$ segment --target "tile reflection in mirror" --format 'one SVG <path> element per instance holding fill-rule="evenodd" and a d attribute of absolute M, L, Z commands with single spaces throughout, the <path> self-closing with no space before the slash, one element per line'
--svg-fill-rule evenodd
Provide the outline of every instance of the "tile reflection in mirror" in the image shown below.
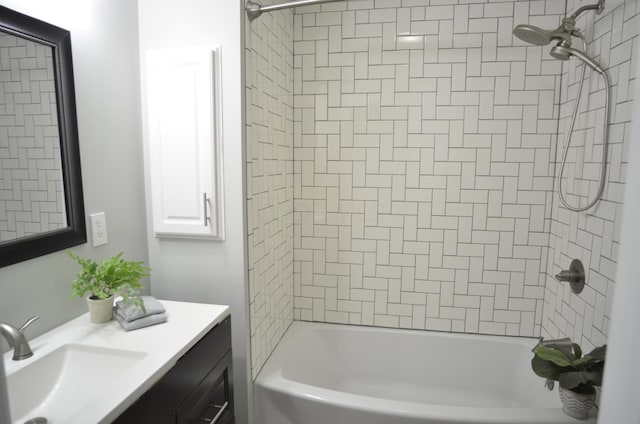
<path fill-rule="evenodd" d="M 52 47 L 0 31 L 0 242 L 59 229 L 67 226 L 63 186 L 55 79 Z"/>

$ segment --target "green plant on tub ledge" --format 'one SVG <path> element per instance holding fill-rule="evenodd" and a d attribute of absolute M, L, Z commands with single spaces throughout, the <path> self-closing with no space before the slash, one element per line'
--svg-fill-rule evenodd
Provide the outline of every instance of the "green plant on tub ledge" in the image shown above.
<path fill-rule="evenodd" d="M 87 301 L 92 323 L 103 323 L 112 320 L 114 296 L 122 296 L 124 302 L 129 302 L 137 306 L 145 312 L 144 304 L 138 293 L 143 287 L 140 282 L 142 278 L 150 276 L 150 268 L 144 266 L 143 261 L 134 261 L 124 260 L 122 252 L 110 258 L 98 263 L 92 259 L 82 258 L 68 251 L 69 256 L 83 267 L 72 284 L 71 297 L 83 297 L 88 294 Z"/>
<path fill-rule="evenodd" d="M 564 412 L 571 417 L 579 419 L 586 419 L 595 402 L 596 392 L 595 387 L 601 386 L 602 383 L 606 352 L 606 345 L 596 348 L 586 355 L 582 356 L 582 351 L 579 344 L 569 342 L 555 344 L 548 342 L 534 348 L 534 356 L 531 363 L 533 371 L 540 377 L 559 382 L 559 390 Z"/>

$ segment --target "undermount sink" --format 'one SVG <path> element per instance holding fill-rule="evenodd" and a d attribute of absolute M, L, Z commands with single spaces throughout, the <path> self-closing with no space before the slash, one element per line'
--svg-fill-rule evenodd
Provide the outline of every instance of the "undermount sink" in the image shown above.
<path fill-rule="evenodd" d="M 42 357 L 29 359 L 30 363 L 7 375 L 7 381 L 11 416 L 14 423 L 22 423 L 37 417 L 44 417 L 51 423 L 63 423 L 72 411 L 87 404 L 102 393 L 101 385 L 112 383 L 143 359 L 147 353 L 78 344 L 65 344 Z"/>

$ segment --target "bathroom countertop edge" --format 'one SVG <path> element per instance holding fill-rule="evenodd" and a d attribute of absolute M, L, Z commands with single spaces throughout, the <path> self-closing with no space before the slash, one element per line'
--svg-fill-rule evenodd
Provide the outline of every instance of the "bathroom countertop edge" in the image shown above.
<path fill-rule="evenodd" d="M 115 319 L 105 324 L 91 324 L 87 313 L 80 316 L 30 341 L 35 356 L 23 361 L 12 361 L 9 351 L 4 356 L 7 378 L 24 367 L 66 344 L 79 344 L 90 346 L 139 352 L 145 355 L 143 360 L 119 379 L 108 382 L 96 390 L 94 400 L 88 404 L 80 406 L 64 420 L 69 424 L 84 424 L 88 422 L 107 423 L 113 421 L 174 366 L 176 362 L 208 332 L 229 315 L 229 306 L 183 302 L 160 300 L 166 310 L 167 322 L 128 332 L 122 329 Z M 24 417 L 11 418 L 13 423 L 20 423 Z"/>

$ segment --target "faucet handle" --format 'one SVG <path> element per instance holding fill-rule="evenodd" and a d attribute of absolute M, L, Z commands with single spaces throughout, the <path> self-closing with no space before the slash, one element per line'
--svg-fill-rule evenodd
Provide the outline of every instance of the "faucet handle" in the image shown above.
<path fill-rule="evenodd" d="M 40 318 L 39 316 L 33 316 L 22 325 L 18 330 L 21 332 L 23 332 L 27 327 Z"/>
<path fill-rule="evenodd" d="M 569 282 L 573 293 L 577 294 L 581 293 L 584 287 L 585 283 L 585 274 L 584 267 L 580 260 L 574 258 L 570 265 L 569 270 L 563 270 L 554 277 L 559 281 Z"/>
<path fill-rule="evenodd" d="M 30 319 L 18 329 L 8 324 L 0 323 L 0 332 L 7 340 L 9 344 L 14 350 L 13 360 L 22 360 L 31 357 L 33 353 L 29 344 L 24 336 L 23 331 L 31 324 L 40 317 L 35 316 Z"/>

